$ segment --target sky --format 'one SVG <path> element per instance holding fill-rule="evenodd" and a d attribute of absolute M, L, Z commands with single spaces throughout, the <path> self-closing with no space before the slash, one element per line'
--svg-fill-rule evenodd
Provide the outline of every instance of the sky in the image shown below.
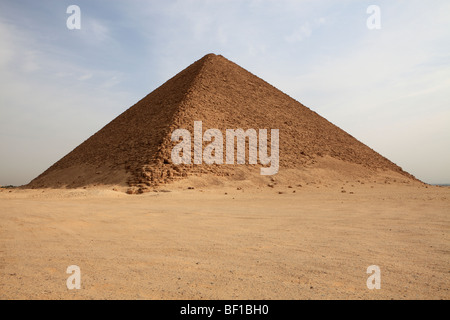
<path fill-rule="evenodd" d="M 43 0 L 39 1 L 1 0 L 0 5 L 0 185 L 21 185 L 29 182 L 128 108 L 187 66 L 209 53 L 221 54 L 296 99 L 424 182 L 435 184 L 450 183 L 450 0 L 419 1 L 413 0 L 366 1 L 362 0 L 150 0 L 145 1 L 91 0 Z M 67 22 L 74 12 L 66 10 L 71 4 L 80 7 L 80 29 L 68 29 Z M 372 5 L 378 6 L 380 15 L 367 9 Z"/>

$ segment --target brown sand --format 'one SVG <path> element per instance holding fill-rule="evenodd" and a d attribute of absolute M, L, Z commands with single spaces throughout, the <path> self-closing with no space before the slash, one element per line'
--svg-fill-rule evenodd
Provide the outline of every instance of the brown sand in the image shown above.
<path fill-rule="evenodd" d="M 153 192 L 140 195 L 129 195 L 109 189 L 29 190 L 0 190 L 0 299 L 326 299 L 449 299 L 450 263 L 450 189 L 419 184 L 387 184 L 383 182 L 352 182 L 326 186 L 312 182 L 302 186 L 262 186 L 246 189 L 244 181 L 233 184 L 202 188 L 202 181 L 190 180 L 170 185 L 171 192 Z M 81 269 L 82 289 L 69 291 L 66 286 L 66 267 L 77 264 Z M 377 264 L 381 269 L 381 290 L 368 290 L 366 268 Z"/>

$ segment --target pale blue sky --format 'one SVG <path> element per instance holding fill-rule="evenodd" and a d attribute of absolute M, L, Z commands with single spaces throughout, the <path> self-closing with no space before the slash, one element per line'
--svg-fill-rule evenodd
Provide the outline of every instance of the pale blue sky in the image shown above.
<path fill-rule="evenodd" d="M 210 52 L 221 54 L 262 78 L 315 111 L 420 179 L 429 183 L 450 183 L 450 0 L 421 1 L 407 0 L 386 1 L 336 0 L 219 0 L 203 1 L 191 0 L 169 1 L 35 1 L 1 0 L 0 9 L 0 184 L 26 184 L 118 115 L 185 67 Z M 81 30 L 71 30 L 66 27 L 67 7 L 74 4 L 81 8 Z M 367 7 L 374 4 L 381 8 L 381 30 L 367 29 Z"/>

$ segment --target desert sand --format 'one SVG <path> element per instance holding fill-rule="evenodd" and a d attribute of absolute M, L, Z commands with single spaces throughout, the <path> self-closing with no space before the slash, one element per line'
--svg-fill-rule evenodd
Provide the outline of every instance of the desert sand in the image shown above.
<path fill-rule="evenodd" d="M 129 195 L 111 188 L 10 190 L 0 189 L 0 299 L 397 299 L 449 299 L 450 261 L 450 188 L 423 185 L 419 183 L 398 184 L 343 182 L 341 186 L 310 183 L 300 186 L 282 186 L 249 188 L 230 185 L 203 188 L 198 182 L 193 190 L 187 188 L 196 182 L 190 180 L 140 195 Z M 366 268 L 375 264 L 381 269 L 381 290 L 369 290 L 366 285 L 367 277 Z M 81 269 L 81 290 L 68 290 L 66 268 L 75 264 Z"/>

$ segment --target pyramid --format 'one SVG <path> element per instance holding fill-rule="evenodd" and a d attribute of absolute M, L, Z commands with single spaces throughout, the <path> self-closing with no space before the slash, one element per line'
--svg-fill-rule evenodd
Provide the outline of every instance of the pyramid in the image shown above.
<path fill-rule="evenodd" d="M 393 163 L 311 110 L 261 79 L 220 55 L 208 54 L 179 73 L 124 112 L 28 184 L 28 188 L 73 188 L 96 184 L 129 186 L 141 194 L 155 186 L 192 176 L 211 175 L 218 177 L 232 177 L 238 172 L 242 173 L 243 165 L 172 164 L 171 151 L 174 145 L 171 139 L 171 132 L 182 127 L 193 133 L 194 121 L 202 121 L 203 129 L 215 128 L 223 132 L 227 129 L 279 129 L 279 170 L 305 170 L 322 158 L 358 166 L 364 173 L 393 172 L 407 179 L 416 179 Z M 257 172 L 259 165 L 247 165 L 244 169 Z"/>

